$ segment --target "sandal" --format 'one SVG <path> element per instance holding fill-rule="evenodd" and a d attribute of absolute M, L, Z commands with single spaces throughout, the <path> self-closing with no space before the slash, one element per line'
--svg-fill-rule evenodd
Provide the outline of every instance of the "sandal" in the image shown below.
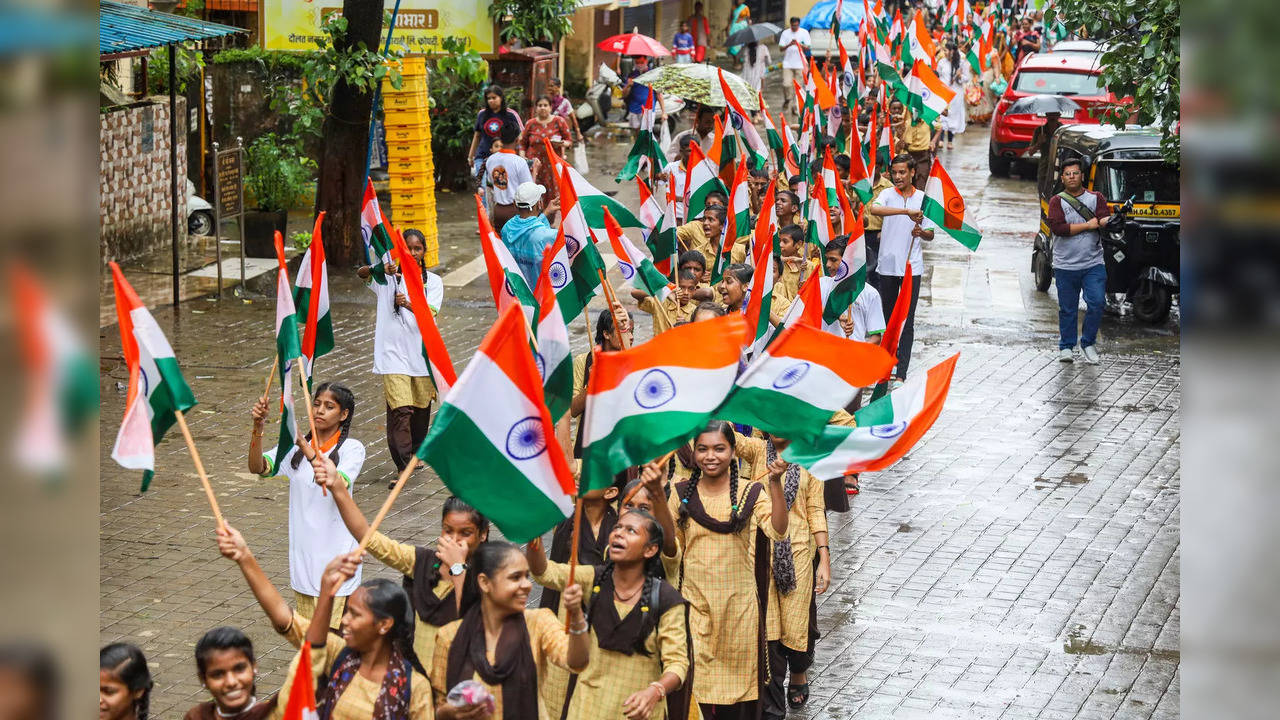
<path fill-rule="evenodd" d="M 858 475 L 855 474 L 845 477 L 845 488 L 846 494 L 851 496 L 859 494 L 860 490 Z"/>
<path fill-rule="evenodd" d="M 787 691 L 787 702 L 789 707 L 793 710 L 797 710 L 805 706 L 809 697 L 809 683 L 805 683 L 797 685 L 789 685 Z"/>

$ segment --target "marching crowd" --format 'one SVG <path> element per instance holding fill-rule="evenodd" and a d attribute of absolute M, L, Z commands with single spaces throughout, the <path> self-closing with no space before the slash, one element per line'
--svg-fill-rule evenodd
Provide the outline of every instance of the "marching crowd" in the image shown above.
<path fill-rule="evenodd" d="M 262 476 L 289 480 L 289 599 L 258 563 L 252 548 L 273 538 L 247 538 L 229 524 L 217 530 L 216 547 L 239 570 L 272 626 L 298 650 L 281 689 L 257 687 L 254 645 L 238 627 L 211 628 L 195 644 L 195 672 L 211 698 L 189 710 L 187 720 L 302 718 L 303 694 L 312 693 L 321 720 L 531 718 L 780 718 L 808 702 L 818 625 L 815 600 L 832 586 L 827 512 L 848 512 L 858 476 L 821 479 L 779 457 L 787 441 L 748 426 L 714 420 L 670 456 L 632 468 L 582 498 L 578 515 L 552 529 L 549 547 L 537 539 L 522 547 L 493 537 L 487 517 L 456 496 L 444 502 L 437 534 L 433 517 L 414 536 L 394 538 L 373 531 L 366 553 L 403 576 L 402 582 L 363 578 L 361 544 L 371 525 L 352 497 L 366 457 L 366 445 L 350 432 L 357 399 L 343 382 L 314 385 L 313 428 L 292 447 L 265 448 L 262 438 L 270 410 L 266 395 L 252 407 L 247 469 Z M 660 295 L 634 286 L 635 311 L 650 315 L 655 336 L 690 323 L 747 311 L 753 294 L 770 294 L 769 324 L 783 326 L 812 279 L 840 275 L 851 243 L 863 243 L 865 280 L 846 308 L 821 328 L 840 337 L 878 344 L 896 315 L 895 370 L 872 394 L 876 398 L 907 380 L 923 262 L 920 244 L 934 240 L 937 227 L 921 210 L 934 153 L 981 114 L 983 96 L 965 106 L 975 76 L 983 94 L 1010 72 L 1010 44 L 1020 49 L 1035 40 L 1008 17 L 991 42 L 922 10 L 939 46 L 935 72 L 961 99 L 934 119 L 878 81 L 826 116 L 788 86 L 781 120 L 788 135 L 797 126 L 802 137 L 750 166 L 744 180 L 747 222 L 736 221 L 738 186 L 731 178 L 705 193 L 690 187 L 696 166 L 725 143 L 724 125 L 772 118 L 735 118 L 722 107 L 690 107 L 691 127 L 673 138 L 666 158 L 649 158 L 640 180 L 656 198 L 669 198 L 676 224 L 668 291 Z M 541 260 L 560 230 L 564 182 L 556 155 L 581 138 L 557 83 L 526 121 L 506 105 L 501 87 L 487 88 L 471 151 L 475 172 L 487 176 L 489 220 L 532 288 L 545 278 Z M 373 371 L 383 377 L 387 443 L 398 470 L 405 470 L 427 434 L 436 392 L 402 281 L 404 273 L 420 274 L 432 312 L 441 311 L 443 284 L 421 264 L 426 248 L 421 232 L 404 231 L 409 261 L 358 269 L 376 298 Z M 116 642 L 100 651 L 101 720 L 147 720 L 151 690 L 150 671 L 139 648 Z M 573 357 L 573 398 L 560 426 L 571 462 L 582 456 L 582 417 L 594 354 Z M 594 317 L 594 346 L 605 352 L 629 348 L 634 318 L 621 301 Z M 783 71 L 811 84 L 808 67 L 795 61 L 806 44 L 794 21 L 784 51 Z M 703 19 L 677 42 L 678 58 L 703 56 L 708 32 Z M 776 231 L 772 254 L 753 253 L 752 239 L 761 223 Z M 853 426 L 862 395 L 829 421 Z M 987 52 L 976 77 L 965 56 L 971 44 Z M 536 607 L 529 604 L 535 584 L 542 588 Z M 749 263 L 768 256 L 771 269 Z M 376 271 L 393 282 L 372 282 Z"/>

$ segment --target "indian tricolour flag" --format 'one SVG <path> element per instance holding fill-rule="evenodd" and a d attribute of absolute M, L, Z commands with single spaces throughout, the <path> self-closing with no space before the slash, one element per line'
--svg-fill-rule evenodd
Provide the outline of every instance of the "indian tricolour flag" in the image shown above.
<path fill-rule="evenodd" d="M 851 119 L 850 134 L 850 145 L 848 154 L 850 158 L 849 180 L 861 203 L 866 204 L 872 200 L 872 180 L 864 160 L 864 149 L 857 123 L 856 116 Z"/>
<path fill-rule="evenodd" d="M 623 227 L 640 228 L 643 224 L 627 207 L 617 200 L 607 195 L 592 184 L 570 164 L 555 156 L 548 156 L 558 165 L 561 176 L 571 182 L 574 193 L 581 206 L 589 227 L 598 232 L 603 232 L 603 210 L 606 206 Z M 563 186 L 561 191 L 563 196 Z"/>
<path fill-rule="evenodd" d="M 739 237 L 750 233 L 750 190 L 748 182 L 749 173 L 745 158 L 739 158 L 732 182 L 726 221 L 721 245 L 714 263 L 711 282 L 713 285 L 719 282 L 725 269 L 731 262 L 733 249 Z"/>
<path fill-rule="evenodd" d="M 123 355 L 129 371 L 129 382 L 123 418 L 112 453 L 112 458 L 124 468 L 144 470 L 141 490 L 145 492 L 154 473 L 154 449 L 165 433 L 177 420 L 177 413 L 187 411 L 197 403 L 182 374 L 171 347 L 155 320 L 126 279 L 116 263 L 108 262 L 112 273 Z"/>
<path fill-rule="evenodd" d="M 825 190 L 825 194 L 826 202 L 828 207 L 836 207 L 838 204 L 837 188 L 838 182 L 838 175 L 832 152 L 832 145 L 827 145 L 824 150 L 823 161 L 821 172 L 822 185 Z"/>
<path fill-rule="evenodd" d="M 482 252 L 495 305 L 498 311 L 504 310 L 511 303 L 519 304 L 526 309 L 526 317 L 532 318 L 536 312 L 537 304 L 532 291 L 510 251 L 494 230 L 484 209 L 481 195 L 475 194 L 475 200 Z"/>
<path fill-rule="evenodd" d="M 727 189 L 719 177 L 719 148 L 712 144 L 711 156 L 705 155 L 697 143 L 691 143 L 690 150 L 689 168 L 686 185 L 688 195 L 685 200 L 685 222 L 700 219 L 705 209 L 707 195 L 715 189 L 728 194 Z"/>
<path fill-rule="evenodd" d="M 876 345 L 842 338 L 805 325 L 798 324 L 786 329 L 762 354 L 757 356 L 735 382 L 734 389 L 716 413 L 716 417 L 751 426 L 791 440 L 818 440 L 835 411 L 846 406 L 861 388 L 877 382 L 891 370 L 895 360 Z"/>
<path fill-rule="evenodd" d="M 549 278 L 557 297 L 557 301 L 566 323 L 572 323 L 601 288 L 600 273 L 606 269 L 604 261 L 595 245 L 596 240 L 567 171 L 573 170 L 567 163 L 557 162 L 557 170 L 562 218 L 553 247 L 556 254 L 550 272 Z M 600 232 L 604 232 L 603 215 L 601 215 Z"/>
<path fill-rule="evenodd" d="M 430 375 L 440 397 L 444 397 L 458 380 L 452 362 L 434 319 L 426 294 L 424 282 L 421 273 L 404 272 L 402 268 L 414 268 L 416 264 L 399 231 L 393 233 L 394 251 L 402 270 L 401 275 L 405 284 L 405 292 L 409 300 L 411 310 L 418 326 L 422 343 L 422 353 L 427 364 Z"/>
<path fill-rule="evenodd" d="M 940 161 L 934 161 L 927 183 L 921 209 L 925 217 L 945 233 L 972 251 L 976 251 L 981 240 L 981 233 L 969 223 L 965 202 Z"/>
<path fill-rule="evenodd" d="M 298 659 L 294 666 L 293 678 L 288 694 L 288 699 L 282 715 L 282 720 L 318 720 L 314 682 L 311 660 L 311 642 L 303 642 L 298 653 Z"/>
<path fill-rule="evenodd" d="M 804 466 L 819 479 L 831 479 L 852 473 L 882 470 L 891 465 L 908 452 L 925 434 L 940 414 L 946 398 L 957 359 L 958 353 L 921 375 L 917 375 L 882 399 L 890 408 L 878 407 L 875 413 L 856 415 L 857 427 L 827 425 L 820 437 L 813 441 L 799 440 L 791 443 L 783 453 L 783 459 Z M 873 403 L 863 410 L 870 411 L 877 403 Z"/>
<path fill-rule="evenodd" d="M 722 69 L 717 68 L 721 92 L 725 99 L 728 112 L 736 116 L 736 123 L 741 128 L 740 134 L 747 153 L 751 157 L 750 168 L 763 168 L 767 160 L 767 149 L 765 144 L 761 139 L 750 117 L 729 87 Z"/>
<path fill-rule="evenodd" d="M 722 183 L 727 187 L 731 186 L 739 154 L 739 144 L 736 132 L 729 113 L 727 111 L 723 118 L 716 116 L 713 143 L 713 153 L 718 147 L 718 175 Z"/>
<path fill-rule="evenodd" d="M 294 297 L 296 307 L 305 308 L 304 330 L 301 342 L 302 370 L 309 380 L 314 374 L 314 360 L 332 350 L 334 346 L 326 263 L 321 233 L 325 212 L 321 210 L 315 221 L 311 242 L 302 260 L 297 279 Z"/>
<path fill-rule="evenodd" d="M 551 269 L 556 260 L 556 250 L 549 246 L 544 251 L 540 277 L 535 294 L 537 302 L 537 320 L 534 331 L 536 341 L 533 351 L 536 364 L 543 383 L 544 398 L 553 421 L 557 421 L 570 409 L 573 393 L 573 380 L 572 357 L 567 324 L 558 305 L 554 289 L 549 280 Z M 606 221 L 611 219 L 606 210 Z"/>
<path fill-rule="evenodd" d="M 654 100 L 657 93 L 649 92 L 642 110 L 637 136 L 622 168 L 614 180 L 620 183 L 626 180 L 637 177 L 641 174 L 650 175 L 660 172 L 666 161 L 665 154 L 662 150 L 653 132 L 655 119 Z"/>
<path fill-rule="evenodd" d="M 908 43 L 904 46 L 909 48 L 912 61 L 923 61 L 931 67 L 936 66 L 936 50 L 929 32 L 924 23 L 923 13 L 918 12 L 914 14 L 912 27 L 908 33 Z"/>
<path fill-rule="evenodd" d="M 574 479 L 555 433 L 555 427 L 545 403 L 539 373 L 529 349 L 529 337 L 520 308 L 512 303 L 502 312 L 452 390 L 444 398 L 429 433 L 416 455 L 434 469 L 451 492 L 491 519 L 507 539 L 521 544 L 539 536 L 572 514 Z"/>
<path fill-rule="evenodd" d="M 669 281 L 639 249 L 635 247 L 624 234 L 622 229 L 606 209 L 605 216 L 606 229 L 612 249 L 618 261 L 620 271 L 626 284 L 656 298 L 660 302 L 670 295 L 671 289 Z"/>
<path fill-rule="evenodd" d="M 61 475 L 71 466 L 71 457 L 67 450 L 69 443 L 91 428 L 97 438 L 96 417 L 100 403 L 98 358 L 92 357 L 69 318 L 52 302 L 32 271 L 21 263 L 11 263 L 10 272 L 18 346 L 25 368 L 23 383 L 27 399 L 13 450 L 22 467 L 34 473 Z"/>
<path fill-rule="evenodd" d="M 675 282 L 678 260 L 678 249 L 676 213 L 676 189 L 672 180 L 666 184 L 666 201 L 662 207 L 662 213 L 658 220 L 646 237 L 646 245 L 652 255 L 654 266 L 672 282 Z"/>
<path fill-rule="evenodd" d="M 637 215 L 642 225 L 641 229 L 642 237 L 646 243 L 650 235 L 661 219 L 664 211 L 663 204 L 653 192 L 649 184 L 642 177 L 635 177 L 640 200 L 640 206 Z M 657 175 L 661 178 L 665 176 Z"/>
<path fill-rule="evenodd" d="M 866 281 L 866 258 L 864 228 L 861 218 L 848 213 L 845 222 L 848 241 L 841 258 L 841 262 L 832 276 L 833 286 L 824 303 L 823 323 L 834 323 L 852 304 L 863 289 Z"/>
<path fill-rule="evenodd" d="M 370 264 L 372 277 L 378 284 L 386 284 L 385 263 L 390 257 L 393 244 L 373 186 L 372 180 L 368 180 L 364 193 L 361 209 L 361 231 L 365 246 L 366 258 Z"/>
<path fill-rule="evenodd" d="M 290 288 L 282 234 L 276 230 L 275 237 L 275 247 L 278 263 L 275 331 L 278 378 L 282 392 L 280 428 L 276 454 L 269 469 L 268 474 L 279 468 L 285 457 L 294 447 L 297 436 L 297 424 L 292 394 L 293 384 L 291 378 L 295 359 L 301 356 L 301 345 L 298 333 L 295 306 Z"/>
<path fill-rule="evenodd" d="M 772 150 L 776 159 L 776 169 L 780 170 L 786 166 L 786 147 L 765 103 L 763 93 L 758 93 L 758 100 L 760 113 L 764 120 L 768 145 Z M 781 121 L 785 126 L 785 118 Z"/>
<path fill-rule="evenodd" d="M 776 280 L 774 272 L 774 260 L 775 250 L 781 253 L 776 234 L 777 217 L 774 208 L 776 183 L 769 183 L 760 207 L 770 209 L 758 218 L 754 233 L 752 256 L 753 268 L 752 289 L 746 310 L 748 325 L 749 354 L 753 356 L 764 346 L 770 327 L 773 299 L 773 291 Z"/>
<path fill-rule="evenodd" d="M 908 106 L 928 124 L 932 125 L 937 118 L 944 112 L 956 93 L 945 85 L 928 65 L 917 59 L 912 67 L 908 82 L 909 99 Z"/>
<path fill-rule="evenodd" d="M 824 252 L 827 245 L 836 234 L 830 218 L 827 194 L 821 174 L 815 180 L 813 191 L 807 205 L 807 240 L 817 246 L 820 252 Z"/>
<path fill-rule="evenodd" d="M 609 487 L 617 473 L 626 468 L 648 462 L 677 447 L 702 429 L 732 388 L 748 327 L 742 314 L 736 314 L 676 327 L 639 346 L 616 352 L 596 352 L 589 381 L 583 427 L 583 469 L 580 491 Z"/>

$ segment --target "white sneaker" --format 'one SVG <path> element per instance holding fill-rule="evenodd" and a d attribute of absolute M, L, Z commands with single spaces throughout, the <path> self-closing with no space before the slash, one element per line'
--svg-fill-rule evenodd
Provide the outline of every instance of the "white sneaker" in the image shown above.
<path fill-rule="evenodd" d="M 1082 352 L 1085 360 L 1088 364 L 1095 365 L 1100 363 L 1100 357 L 1095 345 L 1093 345 L 1083 347 Z"/>
<path fill-rule="evenodd" d="M 1063 348 L 1059 350 L 1059 361 L 1065 363 L 1070 363 L 1074 362 L 1074 348 Z"/>

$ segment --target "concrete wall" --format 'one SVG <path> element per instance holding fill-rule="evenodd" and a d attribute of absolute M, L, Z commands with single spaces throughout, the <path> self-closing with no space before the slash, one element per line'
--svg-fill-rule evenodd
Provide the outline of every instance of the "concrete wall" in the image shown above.
<path fill-rule="evenodd" d="M 169 111 L 167 98 L 154 98 L 144 104 L 103 113 L 100 117 L 99 219 L 101 256 L 104 260 L 124 260 L 170 246 L 171 226 Z M 179 242 L 186 239 L 185 179 L 186 175 L 186 102 L 178 97 L 178 173 L 180 178 L 179 193 Z"/>

